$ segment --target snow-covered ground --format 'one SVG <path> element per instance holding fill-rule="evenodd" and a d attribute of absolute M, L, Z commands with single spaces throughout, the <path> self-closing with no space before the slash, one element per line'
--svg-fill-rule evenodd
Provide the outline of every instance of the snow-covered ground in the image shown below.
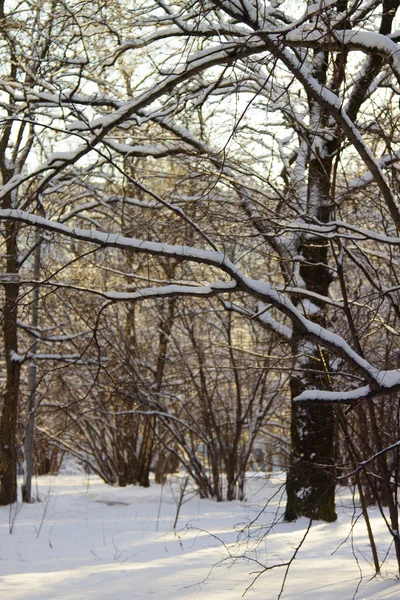
<path fill-rule="evenodd" d="M 287 561 L 306 532 L 309 524 L 305 518 L 291 524 L 282 523 L 282 477 L 248 476 L 245 502 L 218 503 L 193 497 L 188 489 L 175 532 L 173 528 L 179 494 L 179 481 L 176 477 L 162 487 L 154 484 L 148 489 L 130 486 L 124 489 L 108 487 L 95 476 L 77 475 L 38 478 L 37 485 L 41 503 L 0 508 L 0 598 L 6 600 L 102 600 L 128 600 L 148 597 L 193 600 L 199 598 L 234 600 L 240 598 L 262 568 Z M 373 578 L 370 549 L 364 525 L 353 505 L 350 492 L 341 491 L 338 503 L 339 520 L 335 524 L 314 523 L 289 572 L 281 600 L 349 600 L 354 597 L 360 600 L 400 599 L 400 587 L 391 549 L 379 577 Z M 281 566 L 262 574 L 247 591 L 245 599 L 276 600 L 286 568 Z M 377 509 L 371 509 L 371 518 L 382 560 L 388 549 L 388 534 Z"/>

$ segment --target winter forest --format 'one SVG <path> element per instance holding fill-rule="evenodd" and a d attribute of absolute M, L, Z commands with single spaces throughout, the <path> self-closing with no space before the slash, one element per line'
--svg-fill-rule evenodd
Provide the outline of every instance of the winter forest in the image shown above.
<path fill-rule="evenodd" d="M 0 355 L 0 559 L 8 599 L 130 598 L 137 574 L 108 570 L 108 561 L 129 566 L 128 556 L 166 535 L 179 563 L 166 569 L 175 576 L 185 552 L 203 531 L 203 569 L 181 584 L 164 583 L 163 593 L 143 588 L 136 597 L 154 593 L 161 598 L 257 598 L 349 598 L 392 599 L 400 597 L 399 477 L 400 473 L 400 0 L 90 0 L 0 0 L 0 291 L 2 351 Z M 88 512 L 96 507 L 103 526 L 102 554 L 89 544 L 91 561 L 102 574 L 104 596 L 78 582 L 45 593 L 40 586 L 69 522 L 82 511 L 81 538 Z M 341 550 L 349 582 L 341 589 L 339 572 L 330 574 L 329 590 L 308 592 L 299 578 L 318 554 L 318 534 L 328 556 Z M 103 524 L 119 511 L 124 538 L 107 537 Z M 136 550 L 131 549 L 130 520 L 145 509 Z M 184 527 L 198 512 L 214 516 L 202 521 L 196 534 Z M 321 572 L 310 576 L 317 587 L 326 581 Z M 48 485 L 59 491 L 56 510 Z M 280 547 L 280 530 L 289 545 Z M 169 522 L 162 518 L 171 502 Z M 152 539 L 144 529 L 151 520 Z M 79 568 L 65 555 L 70 569 Z"/>

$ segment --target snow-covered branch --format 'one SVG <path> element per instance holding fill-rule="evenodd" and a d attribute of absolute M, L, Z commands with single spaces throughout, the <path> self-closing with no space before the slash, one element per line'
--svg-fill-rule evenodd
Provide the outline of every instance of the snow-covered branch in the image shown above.
<path fill-rule="evenodd" d="M 185 261 L 191 261 L 217 268 L 231 277 L 231 282 L 217 282 L 210 286 L 205 286 L 196 294 L 196 287 L 183 287 L 183 293 L 192 295 L 206 295 L 233 290 L 243 291 L 266 304 L 272 305 L 289 318 L 303 335 L 329 349 L 337 356 L 341 357 L 364 375 L 373 393 L 381 393 L 385 390 L 392 391 L 396 389 L 400 380 L 400 371 L 382 371 L 373 366 L 353 350 L 343 338 L 306 318 L 285 295 L 267 282 L 250 278 L 244 274 L 222 252 L 208 251 L 188 246 L 177 246 L 125 237 L 118 234 L 73 228 L 23 211 L 9 209 L 0 211 L 0 219 L 8 219 L 21 222 L 72 238 L 87 241 L 105 248 L 110 247 L 135 250 L 135 252 L 178 259 Z M 146 291 L 147 296 L 178 295 L 180 286 L 171 286 L 166 290 L 160 289 L 155 293 L 151 288 Z M 136 298 L 142 297 L 139 291 Z"/>

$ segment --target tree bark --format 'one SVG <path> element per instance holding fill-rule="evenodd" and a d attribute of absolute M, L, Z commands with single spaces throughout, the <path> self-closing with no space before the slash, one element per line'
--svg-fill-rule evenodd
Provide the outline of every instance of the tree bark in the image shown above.
<path fill-rule="evenodd" d="M 33 453 L 36 401 L 37 367 L 35 357 L 37 350 L 37 340 L 35 336 L 31 348 L 32 359 L 29 366 L 28 377 L 28 417 L 25 431 L 24 446 L 24 464 L 25 468 L 23 484 L 21 488 L 23 502 L 30 503 L 32 499 L 31 495 L 33 467 Z M 40 291 L 37 284 L 33 291 L 32 312 L 32 326 L 34 330 L 38 327 L 39 313 L 39 301 Z M 41 243 L 39 236 L 34 255 L 34 280 L 38 281 L 40 277 Z"/>
<path fill-rule="evenodd" d="M 17 239 L 17 224 L 6 223 L 7 276 L 9 280 L 5 285 L 5 300 L 3 318 L 3 330 L 4 350 L 6 365 L 6 386 L 3 401 L 0 429 L 0 505 L 6 505 L 14 503 L 17 499 L 17 468 L 16 433 L 21 363 L 18 359 L 18 347 L 17 322 L 19 286 L 18 282 Z"/>
<path fill-rule="evenodd" d="M 304 339 L 294 327 L 292 342 L 295 372 L 290 383 L 292 406 L 291 439 L 291 457 L 287 480 L 287 505 L 285 515 L 286 521 L 292 521 L 301 516 L 330 522 L 336 520 L 335 503 L 335 426 L 333 408 L 328 405 L 314 406 L 300 406 L 293 402 L 294 398 L 307 389 L 329 389 L 329 359 L 319 346 Z M 328 222 L 331 214 L 331 176 L 334 151 L 338 149 L 338 135 L 333 135 L 329 142 L 319 132 L 329 127 L 329 116 L 325 114 L 314 100 L 309 98 L 310 114 L 307 213 L 321 222 Z M 299 248 L 301 259 L 299 271 L 301 281 L 306 289 L 324 296 L 328 296 L 332 277 L 328 264 L 328 242 L 322 238 L 305 236 Z M 313 299 L 312 310 L 298 302 L 298 307 L 303 309 L 311 320 L 325 327 L 324 303 Z M 324 53 L 316 53 L 315 58 L 314 77 L 325 86 L 328 66 L 328 55 Z"/>

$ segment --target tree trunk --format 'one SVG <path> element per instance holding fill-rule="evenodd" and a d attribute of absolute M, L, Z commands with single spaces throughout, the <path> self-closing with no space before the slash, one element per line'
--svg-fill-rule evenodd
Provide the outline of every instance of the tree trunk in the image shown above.
<path fill-rule="evenodd" d="M 29 366 L 28 377 L 28 418 L 25 431 L 24 446 L 24 464 L 25 468 L 23 485 L 21 489 L 22 495 L 22 501 L 28 503 L 32 501 L 31 493 L 32 485 L 33 461 L 34 428 L 35 424 L 37 372 L 37 368 L 35 356 L 37 351 L 37 340 L 35 336 L 31 348 L 32 359 Z M 38 284 L 33 290 L 32 313 L 32 328 L 37 330 L 39 315 L 39 300 L 40 292 Z M 34 255 L 34 280 L 38 281 L 40 277 L 41 243 L 40 238 L 38 237 Z"/>
<path fill-rule="evenodd" d="M 291 444 L 291 457 L 287 480 L 287 504 L 285 516 L 286 520 L 291 521 L 301 516 L 328 521 L 336 521 L 335 502 L 335 426 L 333 409 L 329 406 L 300 406 L 292 401 Z M 328 118 L 314 100 L 309 99 L 310 115 L 307 214 L 321 222 L 329 221 L 331 210 L 331 183 L 332 159 L 338 143 L 338 135 L 332 135 L 329 142 L 319 132 L 329 127 Z M 292 400 L 306 389 L 330 389 L 328 358 L 319 346 L 302 337 L 303 336 L 294 329 L 292 343 L 295 366 L 295 374 L 291 379 L 290 387 Z M 299 272 L 301 281 L 305 289 L 323 296 L 328 296 L 332 277 L 328 264 L 328 242 L 323 238 L 304 236 L 299 248 L 301 259 Z M 307 304 L 297 301 L 298 308 L 303 310 L 308 318 L 322 326 L 326 326 L 323 301 L 314 300 Z M 324 53 L 315 53 L 314 76 L 323 86 L 326 82 L 328 55 Z"/>
<path fill-rule="evenodd" d="M 301 516 L 329 522 L 335 521 L 337 517 L 335 510 L 335 489 L 334 444 L 334 433 L 335 429 L 333 407 L 323 405 L 306 407 L 293 403 L 292 412 L 291 439 L 292 443 L 291 460 L 287 478 L 287 504 L 285 516 L 286 521 L 292 521 Z M 291 382 L 292 396 L 296 396 L 304 390 L 304 386 L 299 379 L 293 378 Z"/>
<path fill-rule="evenodd" d="M 17 330 L 18 297 L 19 287 L 18 281 L 17 240 L 17 224 L 6 223 L 7 276 L 9 280 L 5 285 L 5 301 L 3 317 L 3 327 L 4 349 L 6 364 L 6 387 L 3 400 L 0 429 L 0 505 L 7 505 L 13 503 L 17 500 L 17 468 L 16 435 L 17 418 L 21 364 L 18 359 Z"/>
<path fill-rule="evenodd" d="M 294 331 L 293 336 L 293 348 L 296 358 L 296 371 L 290 382 L 292 405 L 291 436 L 291 457 L 287 480 L 287 504 L 285 519 L 291 521 L 301 516 L 323 520 L 330 522 L 336 520 L 335 503 L 335 444 L 336 430 L 333 406 L 326 404 L 316 405 L 300 405 L 292 401 L 306 389 L 330 389 L 329 370 L 329 359 L 321 347 L 303 338 Z M 327 244 L 314 239 L 311 246 L 303 249 L 303 255 L 309 260 L 300 267 L 300 273 L 309 290 L 326 296 L 331 279 L 327 266 Z M 325 326 L 324 310 L 315 302 L 312 313 L 308 315 L 313 321 Z"/>

